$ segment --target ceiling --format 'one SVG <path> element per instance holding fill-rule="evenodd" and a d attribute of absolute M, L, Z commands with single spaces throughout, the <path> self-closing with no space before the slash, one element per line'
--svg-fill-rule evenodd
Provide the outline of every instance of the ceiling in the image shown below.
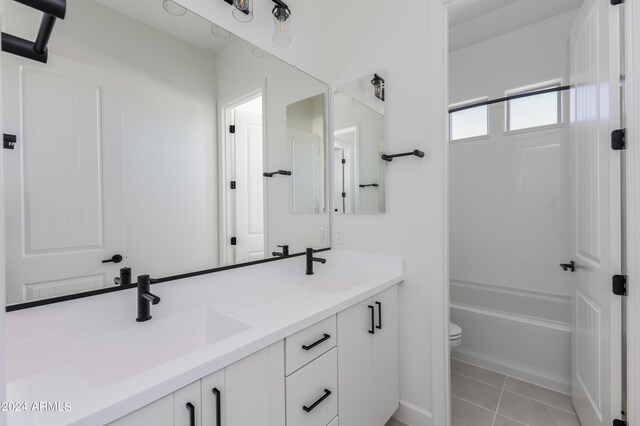
<path fill-rule="evenodd" d="M 96 2 L 172 36 L 189 44 L 215 53 L 236 39 L 233 35 L 226 39 L 217 38 L 211 33 L 212 23 L 188 11 L 184 16 L 175 16 L 166 12 L 162 5 L 162 0 L 95 0 Z"/>
<path fill-rule="evenodd" d="M 515 30 L 578 8 L 582 5 L 583 0 L 476 0 L 468 5 L 451 12 L 450 17 L 450 50 L 453 51 Z"/>

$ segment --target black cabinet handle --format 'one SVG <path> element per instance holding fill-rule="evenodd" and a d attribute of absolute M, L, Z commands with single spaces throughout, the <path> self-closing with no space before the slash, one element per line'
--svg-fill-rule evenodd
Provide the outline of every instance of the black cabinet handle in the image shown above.
<path fill-rule="evenodd" d="M 328 397 L 330 396 L 332 392 L 327 389 L 324 390 L 324 395 L 311 405 L 312 406 L 306 407 L 308 406 L 303 406 L 303 410 L 308 413 L 309 412 L 310 412 L 314 409 L 320 404 Z"/>
<path fill-rule="evenodd" d="M 378 325 L 375 327 L 378 329 L 382 329 L 382 316 L 381 303 L 379 302 L 375 302 L 375 303 L 378 307 Z"/>
<path fill-rule="evenodd" d="M 219 389 L 213 387 L 212 392 L 215 396 L 216 402 L 216 426 L 221 426 L 221 393 Z"/>
<path fill-rule="evenodd" d="M 375 334 L 375 316 L 374 307 L 371 305 L 368 306 L 371 316 L 371 329 L 369 330 L 369 334 Z"/>
<path fill-rule="evenodd" d="M 113 256 L 111 257 L 113 258 L 103 260 L 102 263 L 108 263 L 112 262 L 118 264 L 116 263 L 120 263 L 123 259 L 123 256 L 117 254 Z"/>
<path fill-rule="evenodd" d="M 186 407 L 189 411 L 189 422 L 190 426 L 195 426 L 195 407 L 191 402 L 187 402 L 186 405 Z"/>
<path fill-rule="evenodd" d="M 315 342 L 309 345 L 303 345 L 302 348 L 303 349 L 307 351 L 312 349 L 318 345 L 329 339 L 330 339 L 331 336 L 330 335 L 325 333 L 322 338 Z"/>

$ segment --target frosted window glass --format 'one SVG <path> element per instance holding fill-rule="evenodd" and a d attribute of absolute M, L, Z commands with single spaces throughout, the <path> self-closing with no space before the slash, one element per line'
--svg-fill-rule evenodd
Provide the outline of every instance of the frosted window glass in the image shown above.
<path fill-rule="evenodd" d="M 456 112 L 450 114 L 450 139 L 455 140 L 488 135 L 488 120 L 487 116 L 488 112 L 487 106 L 482 106 Z"/>
<path fill-rule="evenodd" d="M 509 125 L 507 130 L 511 131 L 537 127 L 556 124 L 560 123 L 559 104 L 559 98 L 560 94 L 556 92 L 522 98 L 509 101 L 508 111 L 509 115 L 508 121 Z"/>

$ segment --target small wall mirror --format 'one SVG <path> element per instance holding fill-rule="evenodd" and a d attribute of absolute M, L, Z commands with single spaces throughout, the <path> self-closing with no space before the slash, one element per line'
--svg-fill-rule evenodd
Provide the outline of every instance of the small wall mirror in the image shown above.
<path fill-rule="evenodd" d="M 380 156 L 384 151 L 384 103 L 385 93 L 383 72 L 376 72 L 339 87 L 334 93 L 334 168 L 335 172 L 333 193 L 335 214 L 373 214 L 385 212 L 385 185 L 384 166 Z"/>
<path fill-rule="evenodd" d="M 306 247 L 328 247 L 329 219 L 326 210 L 325 120 L 327 85 L 169 0 L 68 0 L 66 19 L 57 23 L 49 45 L 49 60 L 47 65 L 3 52 L 2 104 L 4 132 L 18 136 L 13 151 L 5 151 L 3 163 L 6 215 L 7 303 L 13 304 L 113 287 L 122 267 L 131 267 L 133 278 L 144 273 L 159 278 L 269 258 L 282 254 L 284 245 L 289 245 L 289 254 L 303 252 Z M 4 1 L 3 31 L 30 39 L 42 14 L 17 2 Z"/>

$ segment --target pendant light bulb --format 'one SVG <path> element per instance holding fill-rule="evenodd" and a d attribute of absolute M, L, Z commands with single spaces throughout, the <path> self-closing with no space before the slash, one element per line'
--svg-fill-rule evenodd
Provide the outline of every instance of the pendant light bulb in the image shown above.
<path fill-rule="evenodd" d="M 252 0 L 234 0 L 233 3 L 234 7 L 232 13 L 237 20 L 241 22 L 248 22 L 253 19 Z"/>
<path fill-rule="evenodd" d="M 287 5 L 279 1 L 277 1 L 272 11 L 272 15 L 274 16 L 275 28 L 275 33 L 273 39 L 276 44 L 281 45 L 287 45 L 291 42 L 291 38 L 289 34 L 290 20 L 291 12 Z"/>

